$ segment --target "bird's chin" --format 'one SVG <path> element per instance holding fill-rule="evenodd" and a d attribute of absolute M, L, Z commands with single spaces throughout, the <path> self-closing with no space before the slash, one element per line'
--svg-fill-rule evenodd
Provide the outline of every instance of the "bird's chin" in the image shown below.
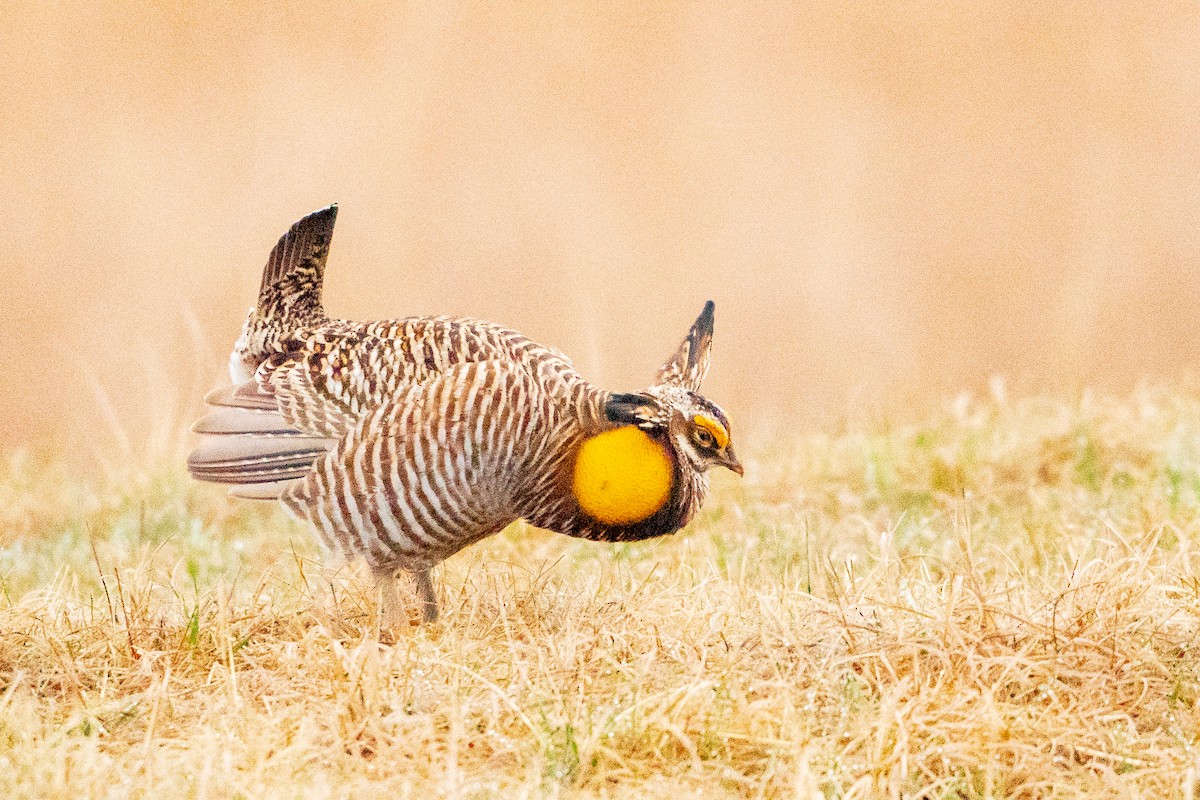
<path fill-rule="evenodd" d="M 714 459 L 701 462 L 690 462 L 694 470 L 699 473 L 707 475 L 717 468 L 727 469 L 739 475 L 743 475 L 744 471 L 739 463 L 730 464 L 723 460 L 718 460 Z"/>

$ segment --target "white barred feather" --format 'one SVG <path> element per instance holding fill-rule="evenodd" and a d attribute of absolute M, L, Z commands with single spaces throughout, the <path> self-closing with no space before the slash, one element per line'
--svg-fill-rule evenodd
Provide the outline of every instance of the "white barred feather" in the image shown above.
<path fill-rule="evenodd" d="M 360 323 L 329 319 L 320 306 L 320 287 L 336 206 L 302 219 L 279 241 L 266 267 L 258 305 L 250 313 L 231 357 L 231 374 L 244 382 L 212 392 L 206 399 L 217 408 L 194 426 L 204 439 L 188 459 L 189 470 L 199 479 L 231 484 L 236 497 L 279 499 L 296 516 L 312 524 L 326 548 L 347 558 L 363 557 L 382 580 L 385 609 L 394 618 L 396 601 L 388 577 L 403 569 L 416 575 L 427 619 L 437 614 L 428 569 L 455 552 L 519 519 L 571 535 L 601 540 L 637 539 L 669 533 L 685 525 L 702 503 L 707 479 L 680 457 L 674 459 L 676 475 L 669 506 L 645 522 L 622 527 L 602 524 L 583 513 L 569 488 L 573 458 L 583 440 L 614 425 L 605 414 L 609 394 L 583 379 L 564 355 L 501 326 L 477 320 L 431 317 Z M 661 375 L 693 392 L 707 367 L 712 315 L 711 304 Z"/>

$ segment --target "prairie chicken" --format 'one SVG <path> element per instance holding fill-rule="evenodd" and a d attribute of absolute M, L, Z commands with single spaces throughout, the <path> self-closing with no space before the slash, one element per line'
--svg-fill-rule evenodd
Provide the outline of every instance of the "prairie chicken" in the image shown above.
<path fill-rule="evenodd" d="M 196 479 L 229 484 L 234 497 L 280 500 L 293 515 L 311 523 L 330 552 L 367 561 L 380 588 L 384 627 L 396 626 L 402 613 L 395 580 L 401 570 L 414 575 L 425 621 L 436 619 L 438 610 L 430 569 L 461 549 L 521 519 L 548 530 L 596 541 L 631 541 L 673 533 L 690 522 L 708 492 L 707 469 L 722 465 L 742 475 L 742 467 L 732 449 L 729 418 L 717 405 L 697 393 L 709 366 L 714 304 L 709 301 L 677 351 L 660 370 L 655 384 L 638 393 L 610 393 L 584 380 L 564 355 L 501 326 L 468 318 L 419 317 L 373 322 L 352 322 L 326 317 L 321 302 L 322 277 L 338 207 L 332 205 L 300 220 L 278 242 L 265 267 L 257 306 L 251 310 L 229 360 L 233 385 L 213 391 L 205 400 L 216 408 L 193 426 L 204 438 L 188 459 L 188 469 Z"/>

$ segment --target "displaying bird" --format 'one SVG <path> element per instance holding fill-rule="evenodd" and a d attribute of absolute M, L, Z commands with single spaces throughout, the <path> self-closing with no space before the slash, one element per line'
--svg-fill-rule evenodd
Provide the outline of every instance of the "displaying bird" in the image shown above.
<path fill-rule="evenodd" d="M 232 385 L 213 391 L 205 400 L 217 409 L 194 424 L 203 439 L 186 461 L 196 479 L 232 485 L 232 496 L 280 500 L 293 515 L 312 524 L 324 545 L 335 554 L 366 560 L 381 591 L 382 626 L 396 627 L 404 614 L 395 583 L 401 570 L 414 576 L 425 621 L 435 620 L 439 611 L 430 568 L 458 551 L 520 519 L 552 531 L 596 541 L 632 541 L 673 533 L 689 523 L 707 495 L 707 470 L 720 465 L 742 474 L 743 468 L 733 450 L 728 415 L 698 392 L 709 366 L 714 306 L 710 300 L 652 386 L 635 393 L 610 393 L 585 380 L 563 354 L 498 325 L 472 319 L 421 317 L 359 323 L 327 317 L 321 302 L 322 278 L 338 207 L 331 205 L 298 221 L 277 243 L 266 265 L 256 308 L 251 309 L 229 360 Z"/>

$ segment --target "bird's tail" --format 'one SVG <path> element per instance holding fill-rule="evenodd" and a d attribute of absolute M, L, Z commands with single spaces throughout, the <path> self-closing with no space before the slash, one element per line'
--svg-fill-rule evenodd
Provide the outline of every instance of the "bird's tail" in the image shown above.
<path fill-rule="evenodd" d="M 232 380 L 237 384 L 249 380 L 260 363 L 279 347 L 281 342 L 299 329 L 320 324 L 326 320 L 321 300 L 323 276 L 338 207 L 334 204 L 299 219 L 279 240 L 272 251 L 264 269 L 257 304 L 250 311 L 229 360 Z"/>
<path fill-rule="evenodd" d="M 192 430 L 203 435 L 202 443 L 189 455 L 187 466 L 193 478 L 232 485 L 231 494 L 254 499 L 274 499 L 309 471 L 314 461 L 323 456 L 333 443 L 333 439 L 309 435 L 290 424 L 280 410 L 275 397 L 254 380 L 256 369 L 273 354 L 279 354 L 295 331 L 326 321 L 321 301 L 322 280 L 338 206 L 332 204 L 297 221 L 274 247 L 264 270 L 258 301 L 250 312 L 230 358 L 230 371 L 234 385 L 215 390 L 205 400 L 218 409 L 199 420 Z"/>
<path fill-rule="evenodd" d="M 256 312 L 265 320 L 306 322 L 315 317 L 324 317 L 321 299 L 323 275 L 337 212 L 337 204 L 332 204 L 297 221 L 275 246 L 264 269 Z"/>

